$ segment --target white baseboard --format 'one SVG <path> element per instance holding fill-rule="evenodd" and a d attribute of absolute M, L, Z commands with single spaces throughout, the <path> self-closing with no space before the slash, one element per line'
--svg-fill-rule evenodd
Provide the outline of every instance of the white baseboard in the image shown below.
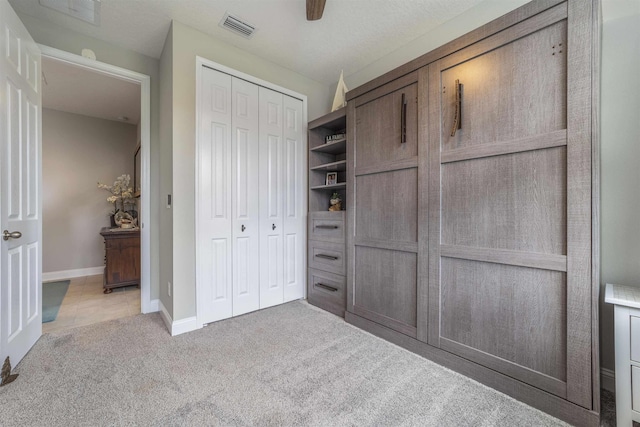
<path fill-rule="evenodd" d="M 178 335 L 195 330 L 200 328 L 197 322 L 197 318 L 194 316 L 187 318 L 174 321 L 160 300 L 157 300 L 159 305 L 160 312 L 166 327 L 172 336 Z"/>
<path fill-rule="evenodd" d="M 601 368 L 601 388 L 609 391 L 615 393 L 615 371 L 605 368 Z"/>
<path fill-rule="evenodd" d="M 144 307 L 144 311 L 143 312 L 144 314 L 157 312 L 160 311 L 160 301 L 159 299 L 155 299 L 150 301 L 146 307 Z"/>
<path fill-rule="evenodd" d="M 163 320 L 167 329 L 170 333 L 171 335 L 172 325 L 172 318 L 169 314 L 162 302 L 163 301 L 159 301 L 159 303 L 160 313 Z"/>
<path fill-rule="evenodd" d="M 199 329 L 200 327 L 198 324 L 196 316 L 192 316 L 187 318 L 178 320 L 173 322 L 172 327 L 171 335 L 174 336 Z"/>
<path fill-rule="evenodd" d="M 70 279 L 80 277 L 95 275 L 100 275 L 104 273 L 104 266 L 100 266 L 98 267 L 94 267 L 78 269 L 59 271 L 42 273 L 42 281 L 44 282 L 57 280 Z"/>

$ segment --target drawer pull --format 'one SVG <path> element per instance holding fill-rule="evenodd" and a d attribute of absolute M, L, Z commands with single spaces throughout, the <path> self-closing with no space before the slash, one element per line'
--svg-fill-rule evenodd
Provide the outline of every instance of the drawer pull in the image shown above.
<path fill-rule="evenodd" d="M 315 286 L 323 288 L 328 290 L 332 292 L 337 292 L 338 290 L 339 289 L 322 283 L 315 283 Z"/>
<path fill-rule="evenodd" d="M 336 260 L 340 259 L 338 257 L 324 254 L 316 254 L 315 257 L 325 259 L 332 260 Z"/>
<path fill-rule="evenodd" d="M 315 225 L 315 228 L 326 229 L 337 229 L 340 228 L 336 225 Z"/>

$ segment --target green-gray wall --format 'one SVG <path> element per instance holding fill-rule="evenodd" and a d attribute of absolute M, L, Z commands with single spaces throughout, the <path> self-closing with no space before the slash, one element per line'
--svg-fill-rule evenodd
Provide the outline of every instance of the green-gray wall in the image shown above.
<path fill-rule="evenodd" d="M 622 2 L 603 2 L 603 26 L 601 84 L 601 285 L 612 283 L 640 287 L 640 78 L 640 1 Z M 613 311 L 610 305 L 601 303 L 601 360 L 603 368 L 614 370 L 613 323 Z"/>

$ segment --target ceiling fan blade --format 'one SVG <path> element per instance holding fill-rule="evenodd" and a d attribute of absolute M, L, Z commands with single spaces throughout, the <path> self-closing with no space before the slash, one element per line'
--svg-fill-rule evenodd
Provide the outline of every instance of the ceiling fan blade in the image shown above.
<path fill-rule="evenodd" d="M 325 5 L 326 0 L 306 0 L 306 8 L 307 20 L 311 21 L 318 20 L 322 17 Z"/>

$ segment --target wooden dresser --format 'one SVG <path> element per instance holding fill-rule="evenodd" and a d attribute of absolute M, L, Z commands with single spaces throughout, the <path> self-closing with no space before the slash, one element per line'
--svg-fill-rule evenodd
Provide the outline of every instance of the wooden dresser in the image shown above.
<path fill-rule="evenodd" d="M 104 293 L 111 293 L 113 288 L 140 284 L 140 230 L 136 229 L 132 230 L 128 229 L 112 229 L 108 227 L 103 227 L 100 232 L 104 239 L 105 245 L 105 266 L 103 283 Z"/>

